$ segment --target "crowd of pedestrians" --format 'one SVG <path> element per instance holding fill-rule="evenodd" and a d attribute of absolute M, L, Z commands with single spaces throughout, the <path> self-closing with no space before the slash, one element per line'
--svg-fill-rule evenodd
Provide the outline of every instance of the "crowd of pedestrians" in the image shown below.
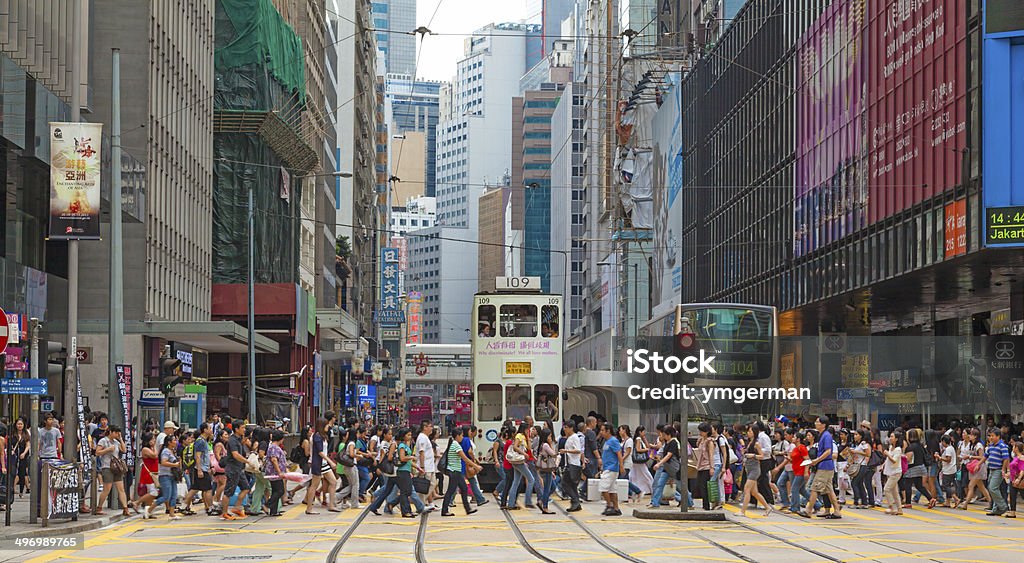
<path fill-rule="evenodd" d="M 243 420 L 214 414 L 196 429 L 185 430 L 168 420 L 159 432 L 152 421 L 146 425 L 137 446 L 137 468 L 125 465 L 126 440 L 121 429 L 99 412 L 90 417 L 87 434 L 97 474 L 85 486 L 97 488 L 98 502 L 90 508 L 85 494 L 81 511 L 102 515 L 109 496 L 118 510 L 156 519 L 158 512 L 173 520 L 198 513 L 231 520 L 254 515 L 280 516 L 287 505 L 303 502 L 306 514 L 368 506 L 373 514 L 400 512 L 404 518 L 439 509 L 442 516 L 450 516 L 457 496 L 467 516 L 489 502 L 477 477 L 489 463 L 499 479 L 492 496 L 502 510 L 536 509 L 543 514 L 554 514 L 550 500 L 556 495 L 568 502 L 568 512 L 580 511 L 582 501 L 603 499 L 605 516 L 621 516 L 623 502 L 657 508 L 700 499 L 702 510 L 721 510 L 726 503 L 735 503 L 744 517 L 751 507 L 789 512 L 803 517 L 842 518 L 843 510 L 880 507 L 897 516 L 916 506 L 966 509 L 973 501 L 985 504 L 987 515 L 1016 518 L 1017 500 L 1024 488 L 1024 444 L 1021 425 L 985 421 L 940 423 L 926 430 L 908 421 L 889 432 L 881 432 L 866 421 L 852 429 L 822 416 L 809 420 L 759 420 L 729 426 L 703 421 L 686 440 L 679 423 L 659 425 L 650 434 L 645 427 L 614 426 L 596 412 L 563 421 L 507 420 L 486 452 L 477 451 L 478 429 L 473 425 L 451 427 L 444 439 L 429 420 L 415 427 L 367 426 L 355 417 L 341 423 L 332 412 L 303 428 L 297 442 L 286 452 L 282 429 L 248 424 Z M 33 447 L 42 462 L 62 457 L 62 421 L 48 413 L 34 434 L 23 419 L 0 425 L 0 466 L 5 484 L 12 477 L 19 496 L 30 492 L 36 475 L 28 466 Z M 697 477 L 689 495 L 683 487 L 684 472 Z"/>

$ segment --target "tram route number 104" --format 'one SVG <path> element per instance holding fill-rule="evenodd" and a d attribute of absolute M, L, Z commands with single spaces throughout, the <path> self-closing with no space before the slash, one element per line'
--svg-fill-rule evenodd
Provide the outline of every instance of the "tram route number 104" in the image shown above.
<path fill-rule="evenodd" d="M 540 277 L 534 277 L 497 277 L 495 286 L 497 290 L 535 290 L 539 291 L 541 288 L 541 282 Z"/>

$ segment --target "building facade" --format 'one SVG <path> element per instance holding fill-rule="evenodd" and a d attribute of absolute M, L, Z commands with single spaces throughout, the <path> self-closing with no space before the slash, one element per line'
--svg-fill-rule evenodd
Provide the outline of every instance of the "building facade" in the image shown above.
<path fill-rule="evenodd" d="M 424 136 L 423 146 L 417 150 L 424 154 L 412 156 L 423 164 L 422 178 L 410 177 L 410 174 L 394 173 L 405 182 L 419 182 L 418 186 L 412 187 L 422 195 L 434 197 L 436 185 L 436 166 L 437 126 L 439 119 L 439 93 L 442 82 L 413 80 L 408 75 L 397 75 L 389 73 L 386 82 L 386 89 L 390 131 L 392 142 L 397 148 L 392 148 L 393 171 L 403 166 L 402 160 L 408 147 L 403 147 L 404 142 L 397 138 L 408 133 L 418 133 Z M 400 197 L 399 203 L 405 199 Z"/>
<path fill-rule="evenodd" d="M 582 163 L 583 151 L 582 135 L 583 97 L 580 86 L 570 82 L 565 87 L 551 118 L 551 146 L 556 147 L 551 158 L 551 215 L 554 219 L 551 224 L 551 246 L 550 263 L 552 291 L 566 296 L 566 319 L 570 336 L 582 328 L 584 311 L 583 295 L 587 284 L 583 273 L 585 226 L 585 192 Z M 564 258 L 568 252 L 568 272 Z"/>
<path fill-rule="evenodd" d="M 372 29 L 381 30 L 374 33 L 378 48 L 385 55 L 381 65 L 386 72 L 415 77 L 416 71 L 416 37 L 411 32 L 418 27 L 416 20 L 417 0 L 377 0 L 372 2 Z"/>

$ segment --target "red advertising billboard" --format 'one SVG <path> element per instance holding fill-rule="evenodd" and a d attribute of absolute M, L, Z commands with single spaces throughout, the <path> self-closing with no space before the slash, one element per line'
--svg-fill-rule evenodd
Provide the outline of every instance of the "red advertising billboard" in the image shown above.
<path fill-rule="evenodd" d="M 966 199 L 960 199 L 945 205 L 945 211 L 944 239 L 945 257 L 946 259 L 961 255 L 966 254 L 967 250 L 966 236 L 967 236 L 966 222 L 967 218 L 966 203 Z"/>
<path fill-rule="evenodd" d="M 961 181 L 961 152 L 966 146 L 966 8 L 963 0 L 874 0 L 862 3 L 867 7 L 868 42 L 867 49 L 868 62 L 869 190 L 868 223 L 877 222 L 954 187 Z"/>

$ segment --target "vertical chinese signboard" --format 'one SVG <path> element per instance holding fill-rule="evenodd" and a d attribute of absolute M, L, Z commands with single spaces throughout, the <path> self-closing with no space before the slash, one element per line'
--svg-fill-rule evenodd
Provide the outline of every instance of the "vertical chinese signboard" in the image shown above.
<path fill-rule="evenodd" d="M 416 291 L 412 291 L 407 294 L 408 321 L 406 342 L 409 344 L 417 344 L 421 342 L 421 323 L 422 301 L 422 294 Z"/>
<path fill-rule="evenodd" d="M 962 152 L 966 147 L 966 11 L 962 0 L 872 0 L 865 3 L 868 21 L 869 147 L 869 223 L 877 222 L 954 187 L 961 182 Z"/>
<path fill-rule="evenodd" d="M 129 468 L 134 470 L 134 450 L 132 446 L 132 442 L 133 432 L 131 423 L 133 414 L 132 411 L 132 387 L 133 371 L 131 365 L 116 364 L 115 369 L 117 377 L 119 395 L 124 415 L 125 424 L 123 430 L 123 436 L 126 448 L 125 456 L 125 460 Z"/>
<path fill-rule="evenodd" d="M 102 124 L 50 122 L 51 169 L 50 174 L 50 214 L 49 239 L 100 239 L 101 161 L 101 146 Z"/>
<path fill-rule="evenodd" d="M 377 323 L 383 328 L 395 328 L 404 322 L 404 313 L 401 309 L 399 299 L 399 249 L 391 247 L 381 249 L 381 263 L 380 301 L 377 311 Z"/>
<path fill-rule="evenodd" d="M 967 250 L 967 230 L 966 226 L 967 220 L 966 199 L 961 199 L 945 205 L 944 246 L 946 259 L 966 254 Z"/>

